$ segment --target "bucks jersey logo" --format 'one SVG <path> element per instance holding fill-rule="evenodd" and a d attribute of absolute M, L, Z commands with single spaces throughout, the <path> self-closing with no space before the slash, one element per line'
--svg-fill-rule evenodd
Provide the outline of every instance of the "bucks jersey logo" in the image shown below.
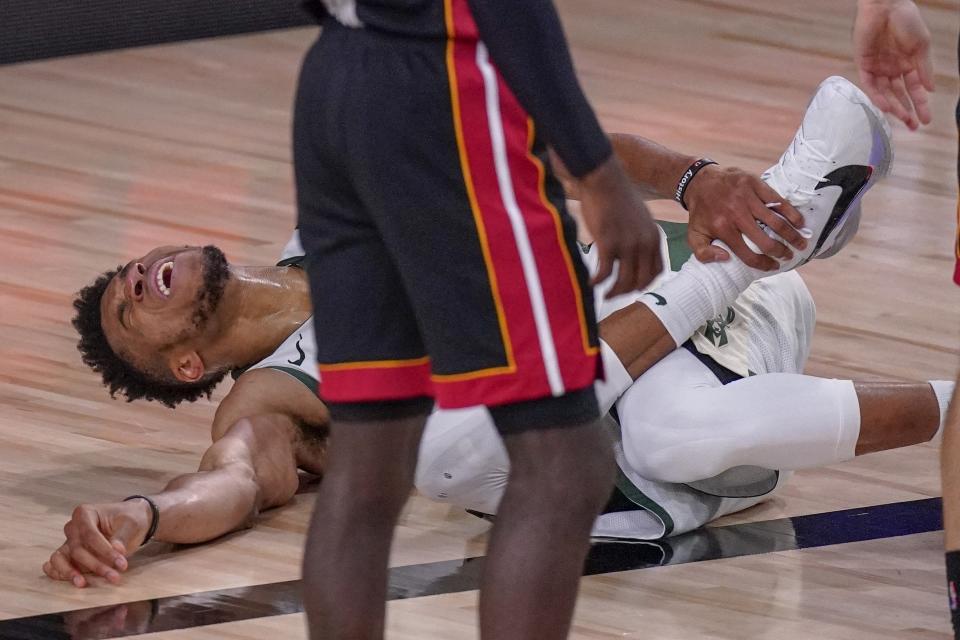
<path fill-rule="evenodd" d="M 732 308 L 728 307 L 725 315 L 721 314 L 706 323 L 703 334 L 713 345 L 719 348 L 728 344 L 728 340 L 726 328 L 735 321 L 736 315 Z"/>
<path fill-rule="evenodd" d="M 298 366 L 302 365 L 305 359 L 305 354 L 300 345 L 302 338 L 302 334 L 298 334 L 298 339 L 295 346 L 299 356 L 296 360 L 287 360 L 288 363 L 293 365 Z"/>

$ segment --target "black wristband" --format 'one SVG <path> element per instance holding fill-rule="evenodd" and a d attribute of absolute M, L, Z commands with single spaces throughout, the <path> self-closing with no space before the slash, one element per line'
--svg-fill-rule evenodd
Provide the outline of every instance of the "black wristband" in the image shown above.
<path fill-rule="evenodd" d="M 960 597 L 960 550 L 949 551 L 945 554 L 946 562 L 946 573 L 948 594 L 952 625 L 954 630 L 954 638 L 960 638 L 960 603 L 958 603 L 958 597 Z"/>
<path fill-rule="evenodd" d="M 160 514 L 159 509 L 155 502 L 150 498 L 144 495 L 131 495 L 124 499 L 123 502 L 138 499 L 142 499 L 148 502 L 151 510 L 152 517 L 151 524 L 141 546 L 147 544 L 152 538 L 156 532 L 158 527 Z"/>
<path fill-rule="evenodd" d="M 674 198 L 676 202 L 680 203 L 683 208 L 688 209 L 684 199 L 684 194 L 693 178 L 696 174 L 706 166 L 718 163 L 708 158 L 701 158 L 691 164 L 681 177 L 676 188 Z"/>

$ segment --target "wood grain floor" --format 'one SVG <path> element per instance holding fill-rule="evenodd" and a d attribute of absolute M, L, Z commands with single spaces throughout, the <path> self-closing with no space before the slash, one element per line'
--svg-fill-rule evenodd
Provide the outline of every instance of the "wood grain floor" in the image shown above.
<path fill-rule="evenodd" d="M 291 506 L 265 515 L 260 526 L 212 544 L 176 551 L 157 545 L 136 559 L 122 586 L 78 590 L 42 577 L 40 564 L 62 540 L 61 528 L 74 505 L 155 490 L 174 474 L 195 470 L 215 404 L 204 402 L 177 410 L 111 400 L 79 361 L 69 320 L 71 295 L 100 272 L 162 243 L 214 243 L 239 264 L 269 264 L 277 254 L 295 219 L 289 155 L 290 106 L 299 59 L 316 31 L 303 29 L 38 62 L 0 69 L 0 484 L 0 619 L 147 598 L 296 578 L 311 495 L 299 496 Z M 759 172 L 774 161 L 791 137 L 813 88 L 828 74 L 855 78 L 848 43 L 853 2 L 765 0 L 561 0 L 561 9 L 583 83 L 608 129 L 638 133 L 680 149 Z M 895 126 L 896 162 L 893 176 L 868 195 L 860 236 L 842 255 L 802 270 L 818 304 L 820 322 L 808 372 L 833 377 L 920 379 L 953 377 L 960 352 L 960 290 L 949 285 L 956 192 L 956 135 L 951 113 L 957 93 L 956 42 L 960 4 L 955 0 L 920 1 L 936 41 L 935 123 L 916 134 Z M 574 634 L 578 638 L 947 638 L 939 534 L 908 537 L 585 578 Z M 838 467 L 800 473 L 780 497 L 725 522 L 758 520 L 940 495 L 935 447 L 924 446 L 874 455 Z M 404 516 L 391 562 L 397 566 L 482 554 L 486 524 L 447 507 L 414 498 Z M 473 638 L 475 592 L 390 603 L 391 638 Z M 302 616 L 294 615 L 154 635 L 159 638 L 303 637 Z M 654 209 L 666 218 L 679 219 L 676 207 L 665 202 Z"/>

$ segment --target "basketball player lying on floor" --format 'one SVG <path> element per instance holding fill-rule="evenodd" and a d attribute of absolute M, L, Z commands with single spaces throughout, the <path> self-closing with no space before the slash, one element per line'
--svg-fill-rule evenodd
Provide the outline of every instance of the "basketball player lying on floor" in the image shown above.
<path fill-rule="evenodd" d="M 606 380 L 596 385 L 601 405 L 607 411 L 620 473 L 607 508 L 594 525 L 597 536 L 649 539 L 681 533 L 758 502 L 782 484 L 788 470 L 831 464 L 862 454 L 929 441 L 938 433 L 951 387 L 948 383 L 864 383 L 801 376 L 814 325 L 814 304 L 799 275 L 789 270 L 813 257 L 828 257 L 849 241 L 858 226 L 861 194 L 889 171 L 891 152 L 887 125 L 862 93 L 843 79 L 832 78 L 821 85 L 792 144 L 762 180 L 803 212 L 810 241 L 770 274 L 748 267 L 738 258 L 706 264 L 690 257 L 683 224 L 661 223 L 661 246 L 667 268 L 648 290 L 603 301 L 604 284 L 598 287 L 598 316 Z M 314 335 L 306 278 L 296 265 L 300 254 L 296 233 L 277 267 L 233 267 L 216 247 L 162 247 L 96 279 L 75 301 L 80 353 L 113 393 L 175 405 L 207 395 L 229 371 L 237 381 L 215 411 L 211 444 L 195 473 L 176 477 L 161 491 L 145 499 L 78 506 L 65 527 L 66 541 L 43 566 L 46 575 L 85 587 L 90 572 L 117 583 L 130 555 L 148 538 L 177 543 L 199 543 L 251 525 L 260 511 L 288 503 L 298 488 L 298 469 L 323 475 L 327 411 L 317 396 Z M 485 408 L 434 412 L 428 423 L 421 447 L 416 486 L 428 497 L 494 515 L 508 474 L 507 459 Z M 617 152 L 644 192 L 670 196 L 676 176 L 650 176 L 651 162 L 686 164 L 685 158 L 635 137 L 616 137 Z M 596 258 L 586 246 L 584 258 L 594 270 Z"/>

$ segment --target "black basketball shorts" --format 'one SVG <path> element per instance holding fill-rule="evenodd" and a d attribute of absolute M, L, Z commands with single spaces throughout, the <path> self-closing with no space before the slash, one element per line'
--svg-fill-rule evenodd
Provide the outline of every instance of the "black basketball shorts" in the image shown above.
<path fill-rule="evenodd" d="M 547 150 L 531 120 L 509 90 L 476 38 L 417 39 L 340 26 L 330 20 L 303 63 L 294 114 L 294 153 L 299 219 L 313 298 L 322 397 L 338 420 L 388 418 L 398 405 L 434 400 L 444 409 L 486 404 L 502 430 L 584 423 L 598 414 L 592 386 L 600 371 L 595 315 L 586 270 L 577 254 L 575 223 L 565 210 L 563 190 L 549 169 Z M 451 33 L 470 13 L 446 16 Z"/>

